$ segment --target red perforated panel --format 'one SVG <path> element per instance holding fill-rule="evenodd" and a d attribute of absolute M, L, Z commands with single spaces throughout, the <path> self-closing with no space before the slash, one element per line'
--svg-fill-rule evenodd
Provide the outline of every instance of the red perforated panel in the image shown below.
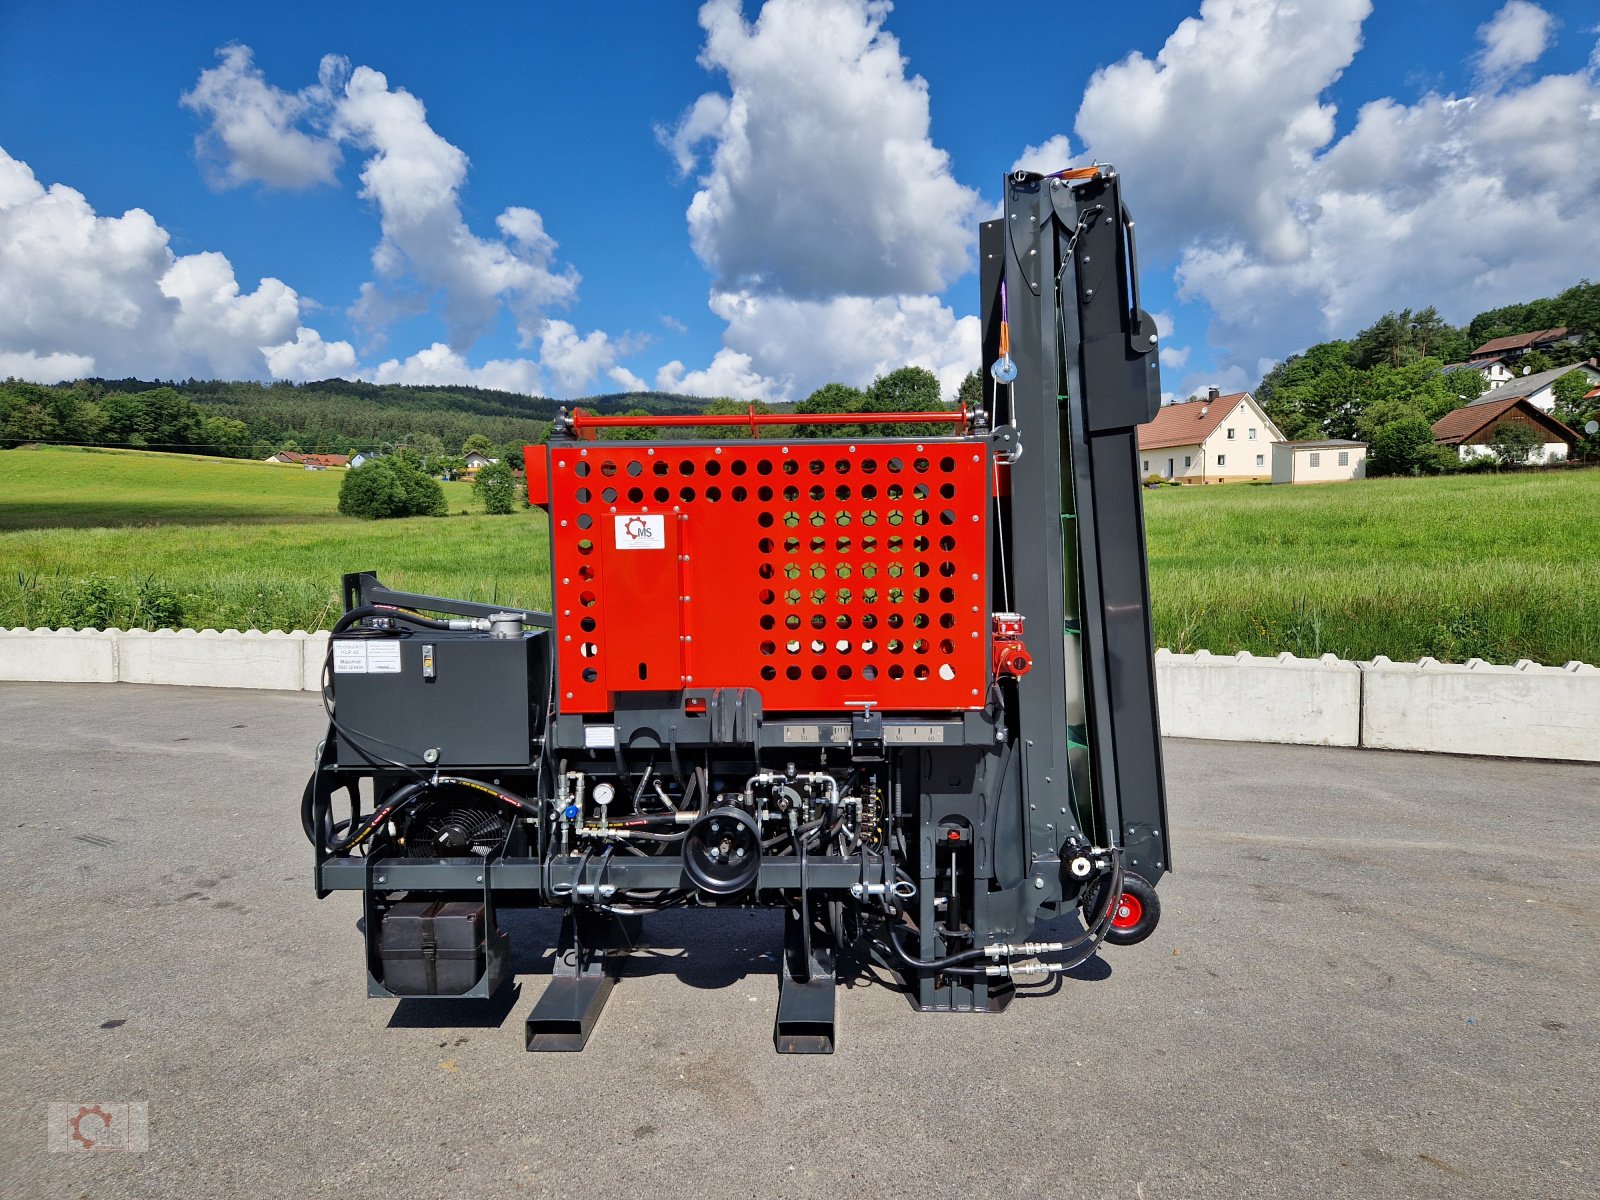
<path fill-rule="evenodd" d="M 889 711 L 981 708 L 989 677 L 985 573 L 988 502 L 985 448 L 979 441 L 932 441 L 675 446 L 617 443 L 558 444 L 548 450 L 560 708 L 577 714 L 613 711 L 612 692 L 753 687 L 760 691 L 766 711 L 842 711 L 863 700 Z"/>

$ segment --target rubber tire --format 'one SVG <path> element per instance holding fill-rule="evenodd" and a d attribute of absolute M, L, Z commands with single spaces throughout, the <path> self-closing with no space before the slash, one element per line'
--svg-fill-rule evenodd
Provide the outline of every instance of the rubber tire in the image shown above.
<path fill-rule="evenodd" d="M 1124 871 L 1122 893 L 1133 895 L 1139 902 L 1143 910 L 1139 921 L 1131 927 L 1119 928 L 1113 925 L 1106 933 L 1105 941 L 1110 944 L 1125 946 L 1137 944 L 1147 939 L 1155 930 L 1159 922 L 1161 911 L 1160 900 L 1155 888 L 1142 877 L 1130 871 Z M 1099 903 L 1091 903 L 1085 915 L 1086 922 L 1091 919 L 1089 914 L 1099 909 Z M 1098 901 L 1101 893 L 1099 888 L 1091 900 Z"/>

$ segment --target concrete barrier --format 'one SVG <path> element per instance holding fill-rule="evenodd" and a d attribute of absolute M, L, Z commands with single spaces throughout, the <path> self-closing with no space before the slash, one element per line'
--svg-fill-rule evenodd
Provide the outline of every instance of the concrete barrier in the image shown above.
<path fill-rule="evenodd" d="M 1525 659 L 1511 666 L 1489 664 L 1475 658 L 1464 664 L 1444 664 L 1428 657 L 1416 663 L 1395 663 L 1381 656 L 1363 665 L 1362 743 L 1367 747 L 1515 757 L 1600 761 L 1600 669 L 1573 661 L 1562 667 L 1541 666 Z"/>
<path fill-rule="evenodd" d="M 1250 655 L 1177 654 L 1158 649 L 1155 664 L 1163 733 L 1175 737 L 1392 749 L 1600 762 L 1600 668 L 1575 662 L 1556 668 L 1525 662 L 1500 667 L 1474 660 L 1460 666 L 1436 662 L 1396 663 L 1381 656 L 1369 662 Z M 117 682 L 318 691 L 329 635 L 321 632 L 54 630 L 0 629 L 0 681 Z"/>
<path fill-rule="evenodd" d="M 1154 654 L 1162 728 L 1165 735 L 1206 739 L 1341 746 L 1360 745 L 1362 672 L 1358 666 L 1328 654 L 1319 659 L 1300 659 L 1286 653 L 1273 658 L 1256 657 L 1245 651 L 1225 658 L 1203 650 L 1192 654 L 1177 654 L 1161 648 Z"/>
<path fill-rule="evenodd" d="M 117 647 L 120 630 L 107 631 L 63 629 L 57 630 L 16 628 L 0 631 L 0 680 L 110 683 L 118 680 Z"/>
<path fill-rule="evenodd" d="M 304 682 L 303 649 L 305 634 L 296 636 L 278 632 L 206 630 L 133 631 L 122 633 L 119 650 L 119 678 L 121 682 L 287 690 L 302 690 Z"/>
<path fill-rule="evenodd" d="M 287 690 L 316 688 L 327 639 L 326 633 L 194 630 L 124 631 L 26 630 L 0 630 L 0 680 L 67 682 L 119 682 Z M 308 653 L 316 665 L 308 668 Z"/>

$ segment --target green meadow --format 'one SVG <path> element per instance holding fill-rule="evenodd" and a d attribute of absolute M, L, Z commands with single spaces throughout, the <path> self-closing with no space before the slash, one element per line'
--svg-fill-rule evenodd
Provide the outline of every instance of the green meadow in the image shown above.
<path fill-rule="evenodd" d="M 1600 469 L 1285 487 L 1164 488 L 1144 493 L 1157 644 L 1180 650 L 1372 657 L 1600 662 Z M 392 587 L 536 608 L 549 602 L 548 554 L 543 514 L 525 509 L 505 518 L 478 515 L 467 484 L 445 484 L 450 516 L 370 523 L 339 517 L 335 509 L 341 473 L 187 456 L 42 448 L 0 452 L 0 627 L 49 626 L 326 628 L 338 613 L 339 576 L 349 570 L 374 570 Z"/>

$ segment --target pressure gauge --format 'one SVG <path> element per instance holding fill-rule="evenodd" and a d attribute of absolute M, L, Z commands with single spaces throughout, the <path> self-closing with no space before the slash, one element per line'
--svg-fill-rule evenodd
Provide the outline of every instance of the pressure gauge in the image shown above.
<path fill-rule="evenodd" d="M 615 788 L 611 783 L 601 782 L 595 785 L 592 792 L 592 797 L 595 804 L 601 807 L 607 807 L 615 797 Z"/>

